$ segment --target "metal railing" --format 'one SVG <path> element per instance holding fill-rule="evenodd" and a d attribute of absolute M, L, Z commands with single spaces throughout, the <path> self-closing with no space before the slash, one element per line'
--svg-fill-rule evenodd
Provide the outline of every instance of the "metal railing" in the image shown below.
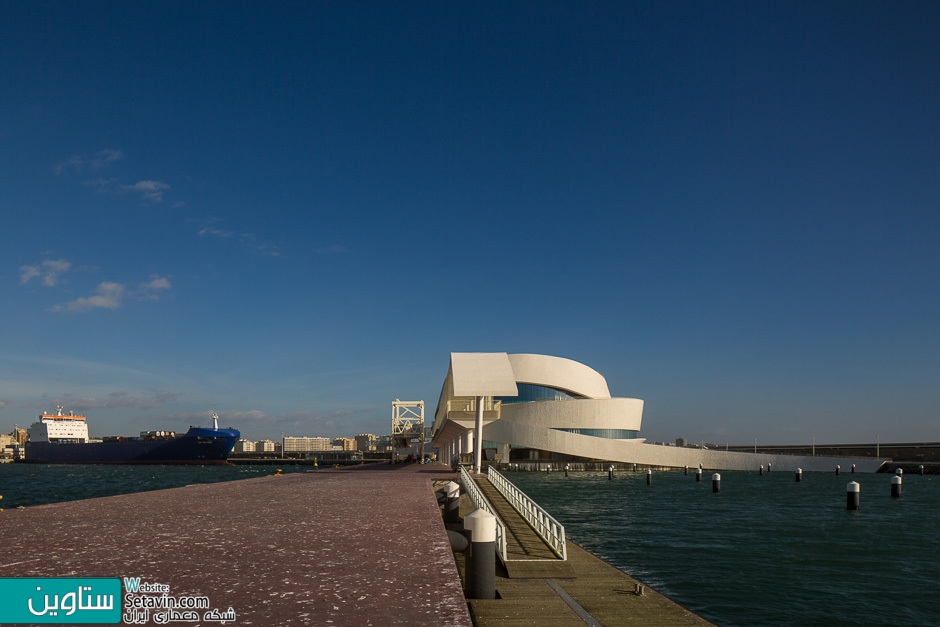
<path fill-rule="evenodd" d="M 497 552 L 501 560 L 505 563 L 507 558 L 505 525 L 496 513 L 494 509 L 486 499 L 469 473 L 463 466 L 459 466 L 460 480 L 465 490 L 477 509 L 482 509 L 494 516 L 496 523 L 496 544 Z"/>
<path fill-rule="evenodd" d="M 564 527 L 546 511 L 496 470 L 490 465 L 487 477 L 492 484 L 522 516 L 562 560 L 567 560 L 565 532 Z"/>

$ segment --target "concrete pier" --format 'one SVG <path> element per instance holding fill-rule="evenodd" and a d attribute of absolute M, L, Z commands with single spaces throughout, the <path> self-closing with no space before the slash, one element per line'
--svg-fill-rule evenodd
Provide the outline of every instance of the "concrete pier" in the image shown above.
<path fill-rule="evenodd" d="M 431 480 L 456 476 L 445 465 L 397 465 L 379 464 L 203 485 L 10 510 L 0 513 L 0 577 L 139 577 L 141 581 L 169 586 L 169 596 L 204 596 L 222 612 L 231 607 L 237 615 L 233 625 L 415 625 L 468 627 L 472 624 Z"/>

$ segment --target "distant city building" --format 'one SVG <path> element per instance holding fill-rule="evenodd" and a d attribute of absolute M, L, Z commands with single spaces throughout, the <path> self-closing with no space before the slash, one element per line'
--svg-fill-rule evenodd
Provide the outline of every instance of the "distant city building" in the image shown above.
<path fill-rule="evenodd" d="M 676 438 L 675 443 L 676 447 L 685 447 L 687 446 L 687 442 L 686 438 L 679 437 L 681 438 Z"/>
<path fill-rule="evenodd" d="M 329 438 L 323 437 L 289 437 L 283 439 L 284 452 L 307 452 L 328 451 L 332 451 L 332 443 Z"/>
<path fill-rule="evenodd" d="M 334 439 L 332 443 L 334 447 L 339 449 L 337 450 L 348 451 L 357 451 L 357 443 L 355 438 L 348 438 L 342 437 Z"/>
<path fill-rule="evenodd" d="M 28 434 L 27 429 L 23 428 L 15 427 L 13 431 L 9 434 L 12 440 L 12 444 L 17 444 L 21 446 L 25 446 Z"/>
<path fill-rule="evenodd" d="M 234 448 L 234 452 L 239 453 L 255 452 L 255 443 L 249 440 L 243 439 L 239 439 L 236 443 Z"/>
<path fill-rule="evenodd" d="M 368 451 L 375 450 L 375 443 L 376 437 L 372 434 L 359 434 L 355 437 L 356 447 L 356 451 Z"/>
<path fill-rule="evenodd" d="M 276 452 L 277 449 L 274 442 L 270 440 L 260 440 L 255 443 L 255 452 Z"/>
<path fill-rule="evenodd" d="M 395 448 L 394 438 L 390 435 L 384 435 L 376 438 L 374 442 L 374 446 L 373 450 L 377 452 L 393 452 Z"/>

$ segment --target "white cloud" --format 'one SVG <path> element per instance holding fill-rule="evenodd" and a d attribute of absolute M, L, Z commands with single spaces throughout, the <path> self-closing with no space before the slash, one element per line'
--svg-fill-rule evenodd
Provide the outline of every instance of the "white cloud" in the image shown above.
<path fill-rule="evenodd" d="M 102 194 L 107 193 L 114 192 L 118 182 L 117 178 L 100 178 L 98 179 L 92 179 L 83 182 L 83 185 L 97 188 L 97 191 Z"/>
<path fill-rule="evenodd" d="M 142 300 L 158 300 L 160 291 L 169 290 L 172 286 L 168 278 L 153 274 L 150 281 L 140 284 L 139 288 L 133 295 Z"/>
<path fill-rule="evenodd" d="M 249 250 L 254 253 L 262 256 L 281 257 L 280 249 L 275 245 L 259 241 L 252 233 L 238 233 L 235 231 L 218 228 L 210 223 L 210 226 L 207 226 L 198 231 L 198 236 L 210 236 L 225 239 L 236 237 L 239 242 Z"/>
<path fill-rule="evenodd" d="M 27 284 L 32 278 L 41 277 L 41 283 L 46 286 L 51 287 L 56 285 L 60 276 L 71 268 L 71 262 L 62 259 L 57 260 L 45 260 L 39 264 L 34 266 L 29 266 L 25 265 L 20 267 L 20 284 Z"/>
<path fill-rule="evenodd" d="M 74 313 L 83 312 L 96 308 L 116 309 L 121 306 L 125 288 L 121 284 L 113 282 L 101 282 L 98 287 L 95 295 L 90 297 L 80 298 L 70 302 L 53 307 L 51 311 L 61 311 Z"/>
<path fill-rule="evenodd" d="M 123 391 L 111 392 L 102 398 L 88 397 L 69 399 L 63 399 L 63 404 L 76 411 L 83 411 L 120 408 L 151 409 L 162 407 L 164 404 L 174 402 L 178 398 L 179 394 L 168 392 L 155 392 L 151 398 L 135 396 Z"/>
<path fill-rule="evenodd" d="M 73 169 L 76 171 L 95 171 L 103 168 L 113 162 L 122 160 L 126 157 L 122 151 L 114 149 L 104 149 L 91 155 L 74 155 L 70 157 L 64 162 L 56 166 L 56 173 L 60 174 L 69 169 Z"/>
<path fill-rule="evenodd" d="M 208 235 L 222 238 L 227 238 L 235 235 L 235 231 L 229 231 L 212 227 L 206 227 L 199 231 L 197 235 L 204 236 Z"/>
<path fill-rule="evenodd" d="M 163 193 L 167 190 L 171 189 L 170 185 L 159 181 L 151 180 L 142 180 L 132 185 L 122 185 L 121 188 L 128 191 L 137 192 L 141 193 L 144 199 L 156 203 L 163 201 Z"/>

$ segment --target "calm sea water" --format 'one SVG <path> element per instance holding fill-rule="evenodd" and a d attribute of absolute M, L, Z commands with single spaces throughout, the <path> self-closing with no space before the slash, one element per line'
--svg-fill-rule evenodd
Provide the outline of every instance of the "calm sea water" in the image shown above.
<path fill-rule="evenodd" d="M 710 472 L 697 484 L 692 473 L 666 472 L 655 474 L 649 487 L 644 473 L 622 472 L 609 481 L 606 473 L 572 472 L 569 477 L 556 473 L 506 472 L 508 478 L 565 525 L 568 538 L 711 621 L 726 627 L 835 625 L 940 626 L 940 476 L 903 476 L 903 498 L 890 498 L 891 475 L 845 475 L 806 473 L 799 484 L 792 473 L 721 472 L 721 493 L 712 493 Z M 846 484 L 854 479 L 861 485 L 859 512 L 846 511 Z"/>
<path fill-rule="evenodd" d="M 274 466 L 199 466 L 177 465 L 58 465 L 5 463 L 0 465 L 0 508 L 11 508 L 139 492 L 183 486 L 191 484 L 221 482 L 270 475 L 276 470 Z M 283 465 L 283 473 L 302 472 L 312 467 Z"/>

